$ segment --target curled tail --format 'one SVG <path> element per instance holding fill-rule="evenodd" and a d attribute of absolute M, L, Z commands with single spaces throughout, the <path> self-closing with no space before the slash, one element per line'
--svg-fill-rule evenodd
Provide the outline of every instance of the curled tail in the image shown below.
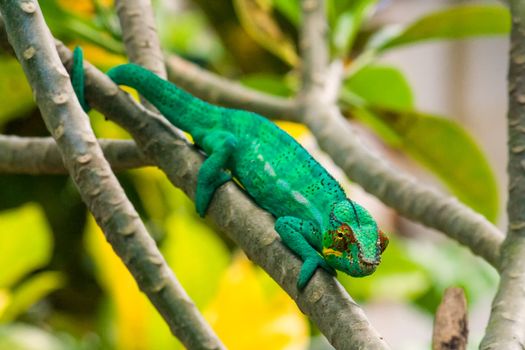
<path fill-rule="evenodd" d="M 72 69 L 70 75 L 71 82 L 75 93 L 78 99 L 80 104 L 85 112 L 87 112 L 91 109 L 89 105 L 85 100 L 84 87 L 84 81 L 83 58 L 83 53 L 81 48 L 77 46 L 74 50 L 73 55 L 73 62 Z"/>
<path fill-rule="evenodd" d="M 202 127 L 211 128 L 214 124 L 216 119 L 221 116 L 221 112 L 218 107 L 209 104 L 199 99 L 179 88 L 175 85 L 159 77 L 150 71 L 138 65 L 130 63 L 117 66 L 109 70 L 106 74 L 118 85 L 125 85 L 135 89 L 152 104 L 174 125 L 179 128 L 189 132 L 195 128 Z M 73 56 L 73 66 L 71 72 L 71 80 L 73 88 L 82 107 L 87 112 L 91 108 L 85 100 L 84 87 L 83 54 L 80 47 L 76 47 Z M 196 115 L 205 117 L 202 118 L 196 118 Z"/>
<path fill-rule="evenodd" d="M 185 131 L 191 132 L 195 127 L 210 127 L 214 122 L 214 117 L 217 113 L 217 107 L 209 104 L 181 89 L 174 84 L 161 78 L 154 73 L 136 64 L 130 63 L 117 66 L 109 70 L 106 74 L 118 85 L 123 85 L 131 87 L 135 89 L 152 104 L 158 109 L 161 114 L 165 117 L 175 126 Z M 204 116 L 198 119 L 196 116 Z"/>

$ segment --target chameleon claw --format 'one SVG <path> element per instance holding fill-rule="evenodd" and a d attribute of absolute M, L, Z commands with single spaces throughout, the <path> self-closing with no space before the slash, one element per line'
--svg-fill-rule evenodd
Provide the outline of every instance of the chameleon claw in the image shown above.
<path fill-rule="evenodd" d="M 336 277 L 336 271 L 330 266 L 326 262 L 322 257 L 318 256 L 312 256 L 304 260 L 298 279 L 297 283 L 297 287 L 299 290 L 303 290 L 313 276 L 317 268 L 320 267 L 331 275 Z"/>
<path fill-rule="evenodd" d="M 225 183 L 231 180 L 231 174 L 221 171 L 217 176 L 211 183 L 205 185 L 197 186 L 197 192 L 195 198 L 196 211 L 200 217 L 204 217 L 210 202 L 216 189 Z"/>

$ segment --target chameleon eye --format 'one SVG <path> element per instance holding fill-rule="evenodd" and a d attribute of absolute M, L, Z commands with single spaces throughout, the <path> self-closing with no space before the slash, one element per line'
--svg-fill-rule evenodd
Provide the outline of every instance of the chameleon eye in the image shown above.
<path fill-rule="evenodd" d="M 345 238 L 349 243 L 354 243 L 356 242 L 356 238 L 353 231 L 352 230 L 347 224 L 343 224 L 338 228 L 337 232 L 338 232 L 337 236 L 341 238 Z"/>

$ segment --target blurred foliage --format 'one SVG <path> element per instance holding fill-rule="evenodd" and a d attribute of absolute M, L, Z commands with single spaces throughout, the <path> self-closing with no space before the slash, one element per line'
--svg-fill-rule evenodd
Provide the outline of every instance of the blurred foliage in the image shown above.
<path fill-rule="evenodd" d="M 173 338 L 164 322 L 142 294 L 87 212 L 72 182 L 65 176 L 22 176 L 0 175 L 0 349 L 152 349 L 183 348 Z M 387 144 L 424 166 L 465 203 L 492 220 L 498 216 L 498 191 L 494 177 L 484 155 L 465 129 L 451 118 L 430 115 L 414 106 L 415 92 L 399 69 L 377 63 L 383 53 L 400 47 L 432 41 L 507 34 L 510 26 L 509 13 L 503 6 L 472 4 L 450 7 L 427 15 L 405 26 L 376 27 L 371 21 L 380 6 L 393 6 L 373 0 L 327 0 L 331 55 L 345 62 L 345 79 L 339 102 L 345 114 L 366 126 Z M 305 349 L 315 332 L 288 296 L 262 271 L 250 263 L 225 236 L 197 216 L 192 203 L 178 190 L 174 189 L 160 171 L 148 168 L 118 174 L 120 181 L 181 283 L 229 348 L 245 349 L 256 343 L 259 348 Z M 157 0 L 155 4 L 160 38 L 164 49 L 177 53 L 207 68 L 236 79 L 251 88 L 284 97 L 293 96 L 299 89 L 298 35 L 301 19 L 299 2 L 295 0 L 189 0 L 185 2 Z M 432 314 L 445 288 L 451 285 L 463 286 L 472 305 L 492 291 L 496 274 L 483 262 L 451 243 L 429 243 L 392 236 L 380 268 L 370 277 L 355 280 L 339 272 L 339 280 L 359 302 L 409 302 Z M 47 0 L 40 3 L 53 34 L 69 46 L 82 45 L 87 59 L 103 70 L 126 61 L 119 27 L 112 0 Z M 47 133 L 34 103 L 31 91 L 15 59 L 4 55 L 0 57 L 0 94 L 7 103 L 0 104 L 0 129 L 3 133 L 33 136 Z M 93 110 L 90 119 L 97 135 L 109 138 L 130 138 L 126 132 Z M 299 139 L 306 131 L 304 126 L 286 122 L 278 124 Z"/>
<path fill-rule="evenodd" d="M 34 107 L 31 90 L 28 83 L 23 77 L 23 72 L 21 67 L 16 59 L 11 57 L 0 57 L 0 75 L 3 79 L 0 79 L 0 93 L 4 101 L 9 101 L 9 103 L 0 103 L 0 127 L 12 119 L 17 118 L 26 114 Z"/>
<path fill-rule="evenodd" d="M 424 16 L 418 20 L 404 28 L 388 28 L 381 32 L 370 41 L 370 47 L 382 51 L 405 45 L 413 44 L 422 41 L 445 39 L 457 39 L 474 37 L 479 36 L 502 35 L 509 33 L 511 21 L 509 12 L 505 7 L 497 5 L 471 5 L 462 5 L 453 7 Z"/>
<path fill-rule="evenodd" d="M 86 1 L 79 1 L 71 7 L 72 1 L 47 0 L 39 3 L 45 16 L 48 25 L 54 35 L 66 41 L 75 40 L 82 40 L 96 45 L 110 52 L 122 54 L 124 51 L 123 45 L 107 27 L 107 22 L 102 20 L 108 13 L 103 11 L 104 6 L 95 6 L 96 2 L 88 1 L 91 5 Z M 95 18 L 89 15 L 96 9 Z"/>
<path fill-rule="evenodd" d="M 2 250 L 0 257 L 0 324 L 7 323 L 15 319 L 35 303 L 64 284 L 64 277 L 60 272 L 47 271 L 37 272 L 36 270 L 43 267 L 50 262 L 53 242 L 51 232 L 42 211 L 37 204 L 29 203 L 17 209 L 0 212 L 0 246 Z"/>
<path fill-rule="evenodd" d="M 497 281 L 497 273 L 485 262 L 481 259 L 467 254 L 455 243 L 445 242 L 438 244 L 421 240 L 400 240 L 394 237 L 383 255 L 381 266 L 371 278 L 353 278 L 343 274 L 339 274 L 339 280 L 354 298 L 361 300 L 391 301 L 398 302 L 409 300 L 430 313 L 434 312 L 441 300 L 444 291 L 447 287 L 454 286 L 462 287 L 465 291 L 468 302 L 472 305 L 487 295 L 487 291 L 492 291 Z"/>
<path fill-rule="evenodd" d="M 237 254 L 222 279 L 215 297 L 205 312 L 205 316 L 227 347 L 231 349 L 246 349 L 253 348 L 255 343 L 259 349 L 304 349 L 308 344 L 308 325 L 305 318 L 291 299 L 284 291 L 259 268 L 257 268 L 243 255 Z"/>
<path fill-rule="evenodd" d="M 272 15 L 272 5 L 271 1 L 241 0 L 233 0 L 234 7 L 243 27 L 252 38 L 263 47 L 274 54 L 288 64 L 292 66 L 297 65 L 299 60 L 294 43 L 291 37 L 282 31 Z"/>
<path fill-rule="evenodd" d="M 494 174 L 481 150 L 467 132 L 457 123 L 449 119 L 414 111 L 412 90 L 400 71 L 392 67 L 373 65 L 368 65 L 346 80 L 341 99 L 347 104 L 353 116 L 369 126 L 386 142 L 391 146 L 401 149 L 430 170 L 444 182 L 459 199 L 492 221 L 496 220 L 499 208 L 497 183 Z"/>
<path fill-rule="evenodd" d="M 344 56 L 349 52 L 360 29 L 363 23 L 375 8 L 378 0 L 334 0 L 327 2 L 328 9 L 327 10 L 329 18 L 331 33 L 330 37 L 335 56 Z"/>

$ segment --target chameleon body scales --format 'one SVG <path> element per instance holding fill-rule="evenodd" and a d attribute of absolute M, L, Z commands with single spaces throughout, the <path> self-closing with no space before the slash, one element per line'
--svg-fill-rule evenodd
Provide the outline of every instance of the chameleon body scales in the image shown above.
<path fill-rule="evenodd" d="M 303 289 L 319 266 L 334 275 L 336 269 L 357 277 L 369 275 L 375 270 L 380 261 L 380 256 L 388 241 L 378 228 L 373 218 L 364 208 L 348 199 L 338 183 L 306 150 L 284 131 L 268 120 L 255 113 L 212 105 L 197 98 L 171 83 L 160 78 L 148 70 L 133 64 L 125 64 L 111 69 L 107 74 L 116 84 L 129 86 L 135 89 L 152 104 L 175 126 L 191 134 L 195 142 L 208 156 L 199 170 L 195 200 L 197 212 L 203 217 L 216 189 L 234 176 L 258 205 L 272 214 L 276 219 L 275 228 L 285 245 L 304 261 L 297 283 L 298 289 Z M 77 76 L 84 74 L 78 61 L 82 59 L 77 47 L 71 81 L 84 81 Z M 83 86 L 73 85 L 78 96 L 83 96 Z"/>

